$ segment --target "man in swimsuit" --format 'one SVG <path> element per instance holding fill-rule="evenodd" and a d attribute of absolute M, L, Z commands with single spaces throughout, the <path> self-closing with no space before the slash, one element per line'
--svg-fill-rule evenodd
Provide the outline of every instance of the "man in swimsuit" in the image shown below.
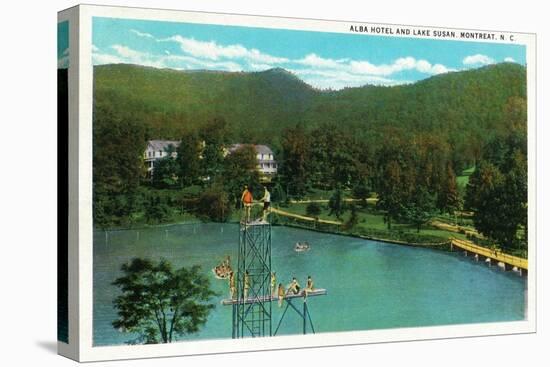
<path fill-rule="evenodd" d="M 278 290 L 278 306 L 281 307 L 282 307 L 283 300 L 286 294 L 285 295 L 285 290 L 282 284 L 283 283 L 279 283 Z"/>
<path fill-rule="evenodd" d="M 287 293 L 295 294 L 299 294 L 300 288 L 300 286 L 295 277 L 293 277 L 292 281 L 289 286 L 288 289 Z"/>
<path fill-rule="evenodd" d="M 314 284 L 312 279 L 311 276 L 308 276 L 307 280 L 306 287 L 303 292 L 304 298 L 308 296 L 309 292 L 312 292 L 314 289 Z"/>
<path fill-rule="evenodd" d="M 233 271 L 230 271 L 229 276 L 230 297 L 231 299 L 235 299 L 236 294 L 235 277 Z"/>
<path fill-rule="evenodd" d="M 271 294 L 274 295 L 275 295 L 276 279 L 276 274 L 277 273 L 273 272 L 271 274 Z"/>
<path fill-rule="evenodd" d="M 267 215 L 269 211 L 270 203 L 270 193 L 267 188 L 268 187 L 264 186 L 264 195 L 261 200 L 264 203 L 262 215 L 262 221 L 265 222 L 267 218 Z"/>
<path fill-rule="evenodd" d="M 241 201 L 243 204 L 245 212 L 245 223 L 248 223 L 250 220 L 250 213 L 253 201 L 253 197 L 251 192 L 248 190 L 248 186 L 246 185 L 245 184 L 244 189 L 244 190 L 241 196 Z"/>
<path fill-rule="evenodd" d="M 245 300 L 248 298 L 248 294 L 250 286 L 249 275 L 248 271 L 245 271 L 244 280 L 244 298 Z"/>

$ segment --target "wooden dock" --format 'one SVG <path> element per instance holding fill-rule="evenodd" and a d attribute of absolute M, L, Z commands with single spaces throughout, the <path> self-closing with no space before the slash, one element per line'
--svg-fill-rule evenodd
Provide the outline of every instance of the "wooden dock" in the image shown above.
<path fill-rule="evenodd" d="M 494 250 L 474 244 L 474 243 L 469 241 L 453 238 L 451 240 L 451 249 L 455 248 L 459 248 L 467 252 L 475 255 L 482 258 L 484 260 L 489 259 L 498 263 L 503 263 L 506 268 L 515 267 L 519 270 L 528 271 L 528 260 L 526 259 L 510 255 L 502 252 L 498 250 Z"/>
<path fill-rule="evenodd" d="M 257 302 L 265 302 L 278 301 L 278 295 L 271 295 L 273 296 L 255 297 L 248 297 L 244 302 L 244 304 L 249 304 Z M 307 291 L 307 297 L 319 296 L 327 294 L 327 290 L 319 288 L 312 291 Z M 304 298 L 304 289 L 300 293 L 296 294 L 287 294 L 284 299 L 286 300 L 296 298 Z M 220 302 L 224 305 L 233 305 L 238 303 L 238 299 L 225 299 Z"/>

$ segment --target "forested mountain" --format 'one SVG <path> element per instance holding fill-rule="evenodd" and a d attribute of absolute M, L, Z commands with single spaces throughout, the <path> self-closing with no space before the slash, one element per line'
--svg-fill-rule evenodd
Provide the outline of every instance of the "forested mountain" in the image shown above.
<path fill-rule="evenodd" d="M 477 157 L 483 144 L 494 136 L 506 131 L 505 107 L 512 97 L 526 98 L 526 70 L 522 65 L 503 63 L 472 70 L 442 74 L 411 84 L 390 87 L 370 86 L 333 91 L 316 90 L 285 69 L 274 69 L 258 72 L 179 71 L 121 64 L 96 66 L 94 70 L 94 103 L 96 124 L 106 123 L 108 119 L 101 118 L 103 112 L 108 111 L 116 116 L 113 121 L 132 121 L 146 127 L 148 138 L 179 139 L 184 131 L 200 128 L 215 118 L 225 118 L 233 141 L 269 144 L 279 149 L 281 131 L 302 122 L 309 130 L 327 123 L 334 124 L 376 148 L 388 133 L 397 131 L 412 140 L 418 134 L 436 135 L 451 146 L 454 154 L 471 163 Z"/>

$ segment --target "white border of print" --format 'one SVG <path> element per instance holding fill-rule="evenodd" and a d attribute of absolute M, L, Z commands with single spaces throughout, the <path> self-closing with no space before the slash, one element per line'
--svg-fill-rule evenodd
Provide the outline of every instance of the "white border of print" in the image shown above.
<path fill-rule="evenodd" d="M 105 360 L 233 352 L 373 343 L 395 341 L 405 341 L 491 335 L 513 334 L 535 332 L 536 328 L 536 183 L 536 87 L 535 83 L 536 63 L 536 39 L 534 34 L 502 32 L 492 32 L 504 35 L 506 40 L 493 42 L 508 43 L 510 34 L 514 36 L 514 43 L 526 45 L 528 110 L 529 156 L 529 262 L 526 321 L 459 325 L 326 333 L 312 335 L 286 336 L 237 340 L 229 339 L 201 341 L 189 341 L 171 344 L 93 347 L 93 319 L 92 315 L 93 295 L 93 276 L 92 169 L 92 85 L 93 77 L 92 54 L 92 17 L 106 17 L 155 20 L 271 28 L 349 33 L 350 25 L 382 25 L 370 23 L 237 15 L 150 9 L 81 5 L 78 12 L 79 34 L 77 55 L 72 56 L 75 49 L 71 46 L 71 65 L 78 66 L 79 99 L 78 104 L 78 170 L 79 174 L 78 191 L 78 237 L 79 245 L 77 274 L 71 273 L 71 279 L 78 279 L 78 315 L 70 314 L 70 323 L 77 323 L 70 331 L 71 343 L 75 342 L 74 337 L 78 335 L 78 360 L 83 361 Z M 433 27 L 418 27 L 414 29 L 433 29 Z M 460 41 L 481 42 L 473 40 Z"/>

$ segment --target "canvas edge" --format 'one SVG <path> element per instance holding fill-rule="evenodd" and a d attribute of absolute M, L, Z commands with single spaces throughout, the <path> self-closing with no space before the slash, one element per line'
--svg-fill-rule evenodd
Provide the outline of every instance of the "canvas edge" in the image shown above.
<path fill-rule="evenodd" d="M 68 157 L 58 157 L 58 159 L 68 159 L 68 183 L 69 195 L 68 210 L 68 277 L 68 343 L 58 340 L 57 344 L 58 354 L 74 360 L 79 360 L 79 341 L 77 337 L 79 332 L 80 313 L 78 299 L 80 288 L 78 273 L 79 269 L 78 254 L 79 249 L 78 226 L 79 209 L 78 202 L 78 184 L 79 180 L 78 171 L 78 129 L 79 125 L 78 114 L 78 71 L 76 67 L 79 63 L 78 52 L 78 7 L 74 7 L 58 12 L 57 23 L 69 21 L 69 57 L 68 80 L 68 134 L 69 138 L 68 149 Z M 58 203 L 63 199 L 58 198 Z M 58 140 L 58 144 L 63 143 Z"/>
<path fill-rule="evenodd" d="M 294 29 L 320 30 L 319 27 L 330 27 L 332 31 L 345 33 L 350 22 L 338 21 L 242 15 L 89 5 L 81 5 L 67 10 L 78 20 L 78 43 L 71 43 L 71 51 L 78 47 L 78 52 L 71 52 L 71 63 L 79 67 L 73 67 L 73 91 L 78 90 L 78 97 L 70 93 L 70 122 L 79 121 L 70 135 L 79 142 L 70 146 L 70 152 L 78 152 L 77 158 L 73 158 L 70 173 L 77 159 L 78 176 L 70 181 L 78 190 L 71 203 L 70 210 L 76 216 L 78 223 L 74 228 L 69 254 L 70 299 L 70 311 L 77 302 L 78 312 L 69 312 L 69 321 L 74 325 L 69 331 L 69 348 L 72 353 L 59 353 L 73 359 L 87 361 L 144 358 L 303 348 L 441 339 L 518 334 L 536 332 L 536 178 L 536 34 L 515 32 L 526 47 L 527 70 L 529 151 L 529 226 L 535 230 L 529 230 L 529 243 L 528 302 L 527 317 L 526 321 L 460 325 L 327 333 L 314 335 L 286 336 L 256 339 L 236 340 L 230 339 L 186 342 L 162 345 L 93 347 L 93 296 L 92 292 L 93 266 L 92 242 L 93 238 L 91 189 L 92 181 L 92 94 L 93 67 L 89 61 L 79 64 L 79 60 L 91 60 L 91 23 L 94 16 L 194 22 L 209 22 L 215 24 L 231 24 L 236 25 L 245 20 L 248 26 L 263 26 L 275 28 L 290 26 Z M 71 25 L 71 36 L 75 33 Z"/>

